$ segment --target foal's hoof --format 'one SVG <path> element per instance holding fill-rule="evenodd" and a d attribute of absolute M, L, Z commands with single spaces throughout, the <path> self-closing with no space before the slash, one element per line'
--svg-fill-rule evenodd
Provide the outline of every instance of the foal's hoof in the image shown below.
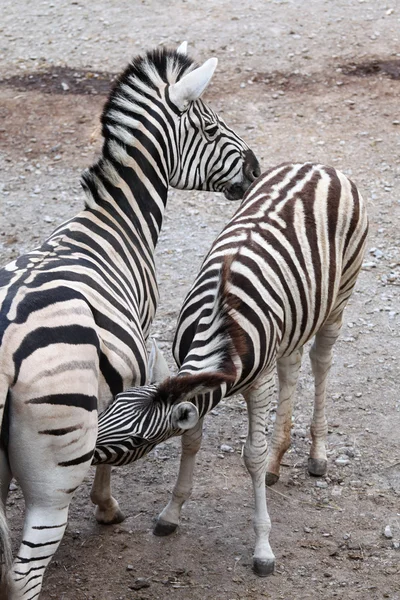
<path fill-rule="evenodd" d="M 153 534 L 161 537 L 168 536 L 175 532 L 177 530 L 178 526 L 177 524 L 171 523 L 166 521 L 162 519 L 158 519 L 156 524 L 153 530 Z"/>
<path fill-rule="evenodd" d="M 314 476 L 322 476 L 326 474 L 327 470 L 327 460 L 323 459 L 319 459 L 309 458 L 308 461 L 308 473 Z"/>
<path fill-rule="evenodd" d="M 120 523 L 125 520 L 125 516 L 119 508 L 118 508 L 112 516 L 107 515 L 105 511 L 95 511 L 95 517 L 98 523 L 102 525 L 111 525 Z"/>
<path fill-rule="evenodd" d="M 265 481 L 266 485 L 269 486 L 273 486 L 279 479 L 279 475 L 275 475 L 277 474 L 271 472 L 267 472 L 266 474 Z"/>
<path fill-rule="evenodd" d="M 264 560 L 257 558 L 253 558 L 253 570 L 255 574 L 261 577 L 265 577 L 273 574 L 275 565 L 275 559 L 268 559 Z"/>

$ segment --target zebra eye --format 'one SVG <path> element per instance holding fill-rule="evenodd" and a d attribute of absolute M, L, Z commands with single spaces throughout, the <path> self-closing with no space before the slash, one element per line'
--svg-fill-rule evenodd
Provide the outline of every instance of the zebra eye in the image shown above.
<path fill-rule="evenodd" d="M 218 133 L 219 129 L 219 128 L 218 124 L 213 123 L 209 123 L 211 124 L 205 125 L 204 130 L 207 136 L 209 137 L 213 137 Z"/>

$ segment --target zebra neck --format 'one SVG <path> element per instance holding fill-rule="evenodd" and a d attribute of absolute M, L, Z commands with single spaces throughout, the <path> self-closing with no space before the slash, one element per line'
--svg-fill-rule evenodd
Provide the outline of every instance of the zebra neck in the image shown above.
<path fill-rule="evenodd" d="M 87 196 L 86 204 L 88 209 L 105 211 L 112 217 L 122 217 L 150 249 L 154 250 L 157 243 L 161 228 L 167 199 L 168 187 L 168 178 L 166 166 L 162 160 L 158 161 L 153 157 L 147 157 L 135 146 L 123 146 L 111 139 L 106 139 L 104 143 L 103 154 L 99 161 L 85 172 L 82 177 L 82 184 Z"/>

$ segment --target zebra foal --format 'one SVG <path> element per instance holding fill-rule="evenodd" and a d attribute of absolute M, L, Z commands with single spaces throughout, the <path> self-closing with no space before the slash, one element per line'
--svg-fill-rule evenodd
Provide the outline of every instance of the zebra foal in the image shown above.
<path fill-rule="evenodd" d="M 0 492 L 0 539 L 6 561 L 0 583 L 0 597 L 15 600 L 32 600 L 39 597 L 44 572 L 62 538 L 67 522 L 69 505 L 74 493 L 86 474 L 92 461 L 98 430 L 97 411 L 105 409 L 114 396 L 129 386 L 146 384 L 148 374 L 146 341 L 158 300 L 154 255 L 167 200 L 168 187 L 222 191 L 228 199 L 239 199 L 259 173 L 258 162 L 249 148 L 200 98 L 213 76 L 218 59 L 212 58 L 199 67 L 187 56 L 185 43 L 175 51 L 159 49 L 135 58 L 115 84 L 102 114 L 103 149 L 99 160 L 83 174 L 82 183 L 87 196 L 85 209 L 58 228 L 41 247 L 19 258 L 0 271 Z M 21 546 L 12 566 L 9 540 L 3 509 L 12 475 L 18 479 L 24 495 L 26 512 Z M 96 519 L 104 524 L 123 520 L 117 501 L 111 495 L 109 466 L 101 465 L 96 471 L 91 497 L 96 506 Z"/>
<path fill-rule="evenodd" d="M 266 505 L 265 482 L 272 484 L 278 479 L 281 460 L 290 443 L 291 415 L 294 395 L 304 344 L 314 337 L 310 355 L 315 382 L 314 410 L 311 427 L 312 441 L 307 469 L 313 475 L 323 475 L 327 470 L 325 401 L 326 381 L 332 359 L 332 349 L 341 329 L 343 311 L 355 284 L 362 262 L 368 225 L 364 203 L 354 184 L 337 170 L 317 164 L 284 164 L 269 170 L 253 184 L 237 211 L 215 241 L 180 311 L 174 343 L 174 355 L 179 367 L 178 375 L 167 379 L 167 371 L 161 357 L 152 361 L 157 375 L 152 379 L 165 379 L 161 384 L 128 390 L 121 394 L 99 418 L 99 433 L 95 454 L 95 461 L 113 464 L 123 464 L 142 456 L 156 444 L 173 435 L 182 435 L 182 454 L 179 475 L 169 503 L 160 514 L 154 533 L 161 536 L 172 533 L 178 525 L 182 505 L 191 493 L 195 457 L 201 443 L 203 418 L 222 398 L 241 392 L 246 400 L 248 413 L 248 434 L 244 449 L 244 461 L 252 479 L 255 503 L 254 524 L 256 541 L 252 567 L 258 575 L 265 576 L 273 572 L 275 560 L 269 541 L 271 524 Z M 279 377 L 279 394 L 277 414 L 269 450 L 265 439 L 265 423 L 273 395 L 275 366 Z"/>

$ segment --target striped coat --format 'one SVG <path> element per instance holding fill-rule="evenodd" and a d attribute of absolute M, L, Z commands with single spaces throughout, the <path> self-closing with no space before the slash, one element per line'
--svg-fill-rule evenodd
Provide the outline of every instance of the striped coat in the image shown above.
<path fill-rule="evenodd" d="M 174 343 L 174 354 L 179 367 L 179 374 L 152 388 L 126 390 L 101 417 L 96 457 L 99 462 L 119 463 L 140 457 L 156 443 L 176 434 L 183 434 L 181 468 L 170 502 L 160 516 L 154 532 L 159 535 L 169 534 L 177 528 L 182 504 L 190 496 L 195 456 L 200 446 L 203 417 L 224 397 L 240 392 L 244 395 L 248 409 L 249 429 L 244 451 L 244 460 L 252 478 L 255 500 L 254 524 L 256 539 L 253 566 L 258 575 L 265 576 L 273 571 L 275 559 L 269 543 L 270 521 L 265 500 L 265 479 L 270 486 L 278 479 L 280 462 L 290 443 L 291 414 L 296 383 L 304 344 L 314 337 L 310 355 L 315 382 L 314 412 L 311 427 L 312 442 L 308 464 L 309 473 L 322 476 L 327 470 L 326 444 L 327 426 L 325 411 L 326 380 L 332 362 L 332 349 L 340 331 L 344 309 L 354 287 L 362 262 L 368 226 L 365 205 L 355 185 L 341 173 L 332 168 L 317 164 L 300 164 L 284 164 L 269 170 L 252 185 L 238 210 L 214 242 L 180 310 Z M 277 415 L 269 450 L 265 438 L 265 421 L 273 397 L 275 368 L 279 378 L 279 397 Z M 114 436 L 118 428 L 120 432 L 119 441 Z M 126 433 L 122 437 L 121 423 Z"/>
<path fill-rule="evenodd" d="M 21 546 L 13 564 L 11 579 L 9 543 L 3 512 L 0 506 L 0 534 L 7 567 L 1 583 L 8 586 L 11 600 L 32 600 L 39 597 L 44 571 L 64 533 L 71 498 L 87 472 L 93 457 L 98 427 L 97 411 L 106 407 L 114 396 L 130 385 L 144 385 L 147 379 L 146 341 L 158 300 L 154 260 L 154 252 L 162 223 L 169 185 L 184 189 L 222 190 L 229 199 L 239 198 L 259 173 L 257 160 L 246 144 L 199 98 L 214 73 L 217 61 L 211 58 L 198 68 L 188 56 L 184 45 L 176 51 L 159 49 L 134 59 L 118 80 L 105 106 L 102 117 L 104 143 L 100 159 L 83 174 L 82 183 L 87 196 L 86 207 L 75 217 L 60 226 L 41 247 L 19 258 L 0 271 L 0 420 L 3 424 L 0 448 L 0 485 L 4 503 L 12 475 L 18 479 L 23 491 L 27 509 Z M 123 517 L 110 490 L 110 468 L 102 465 L 97 471 L 91 495 L 99 523 L 119 522 Z"/>

